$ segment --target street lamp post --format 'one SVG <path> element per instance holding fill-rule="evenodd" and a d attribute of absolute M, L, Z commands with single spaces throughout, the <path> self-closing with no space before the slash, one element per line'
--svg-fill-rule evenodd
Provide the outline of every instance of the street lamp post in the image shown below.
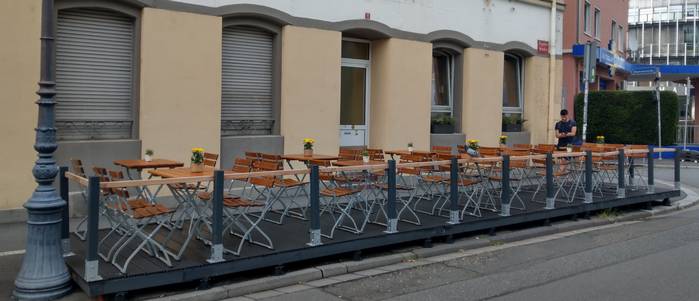
<path fill-rule="evenodd" d="M 61 232 L 62 212 L 65 202 L 59 195 L 52 185 L 57 174 L 58 170 L 53 154 L 57 148 L 55 122 L 55 85 L 54 62 L 55 36 L 54 7 L 53 0 L 42 0 L 41 37 L 41 75 L 38 93 L 38 123 L 34 148 L 38 153 L 38 157 L 32 170 L 33 175 L 38 185 L 30 198 L 24 205 L 28 212 L 26 252 L 23 259 L 21 269 L 16 278 L 15 283 L 14 297 L 20 300 L 50 300 L 59 298 L 70 292 L 71 288 L 70 276 L 62 256 L 62 249 L 60 236 Z"/>

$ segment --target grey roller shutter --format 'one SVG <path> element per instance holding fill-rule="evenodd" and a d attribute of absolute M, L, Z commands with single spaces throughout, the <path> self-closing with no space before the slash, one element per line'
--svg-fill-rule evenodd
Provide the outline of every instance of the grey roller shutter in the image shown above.
<path fill-rule="evenodd" d="M 222 136 L 261 135 L 267 135 L 271 133 L 274 122 L 272 105 L 273 61 L 273 34 L 252 27 L 238 26 L 223 28 L 222 53 L 222 108 L 221 112 Z"/>
<path fill-rule="evenodd" d="M 59 11 L 57 22 L 56 49 L 56 122 L 58 130 L 58 140 L 126 139 L 132 137 L 133 117 L 134 20 L 127 16 L 105 10 L 93 9 L 68 9 Z"/>

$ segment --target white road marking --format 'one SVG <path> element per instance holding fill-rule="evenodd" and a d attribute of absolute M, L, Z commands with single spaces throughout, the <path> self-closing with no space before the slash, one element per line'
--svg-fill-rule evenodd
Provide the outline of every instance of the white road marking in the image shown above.
<path fill-rule="evenodd" d="M 13 250 L 15 251 L 10 251 L 0 252 L 0 257 L 8 256 L 19 255 L 25 254 L 26 250 Z"/>

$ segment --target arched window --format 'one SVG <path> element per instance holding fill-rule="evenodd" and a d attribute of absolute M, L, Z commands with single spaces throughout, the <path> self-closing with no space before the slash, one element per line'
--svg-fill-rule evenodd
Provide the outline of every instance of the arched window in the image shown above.
<path fill-rule="evenodd" d="M 247 23 L 243 22 L 229 23 L 224 23 L 222 42 L 222 70 L 221 137 L 278 134 L 279 108 L 279 59 L 280 31 L 278 27 L 272 26 L 256 26 L 259 21 Z"/>
<path fill-rule="evenodd" d="M 132 139 L 136 133 L 134 116 L 136 75 L 136 49 L 137 33 L 136 19 L 132 16 L 109 9 L 90 7 L 78 7 L 59 9 L 57 15 L 56 48 L 56 123 L 58 139 L 63 141 L 76 140 Z"/>

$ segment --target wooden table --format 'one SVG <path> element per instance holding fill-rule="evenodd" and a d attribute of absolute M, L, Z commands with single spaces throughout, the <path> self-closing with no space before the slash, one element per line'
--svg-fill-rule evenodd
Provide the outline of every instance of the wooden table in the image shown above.
<path fill-rule="evenodd" d="M 146 161 L 141 159 L 129 159 L 125 160 L 119 160 L 113 161 L 113 165 L 124 167 L 126 175 L 130 180 L 134 180 L 130 170 L 137 170 L 139 179 L 141 177 L 140 172 L 145 169 L 172 168 L 180 167 L 184 166 L 184 163 L 172 160 L 162 159 L 154 159 L 150 161 Z M 160 191 L 162 187 L 161 185 L 153 194 L 147 186 L 143 188 L 137 188 L 138 196 L 145 198 L 152 202 Z"/>
<path fill-rule="evenodd" d="M 309 168 L 311 168 L 309 164 L 311 160 L 315 160 L 330 161 L 338 160 L 339 158 L 338 156 L 318 154 L 314 153 L 310 156 L 307 156 L 303 154 L 289 154 L 281 156 L 287 163 L 287 164 L 290 169 L 294 169 L 290 161 L 298 161 L 302 162 Z M 300 177 L 297 174 L 293 176 L 299 181 L 304 181 L 306 177 L 306 174 Z"/>
<path fill-rule="evenodd" d="M 183 167 L 184 163 L 172 160 L 162 159 L 154 159 L 150 161 L 146 161 L 141 159 L 134 160 L 117 160 L 113 162 L 114 165 L 121 166 L 127 169 L 131 169 L 140 170 L 147 169 L 170 168 Z"/>
<path fill-rule="evenodd" d="M 416 154 L 425 154 L 434 155 L 435 153 L 431 151 L 418 151 L 414 150 L 411 152 L 406 149 L 404 149 L 399 150 L 394 150 L 384 151 L 384 153 L 390 155 L 392 158 L 397 155 L 398 156 L 402 156 Z"/>
<path fill-rule="evenodd" d="M 150 170 L 149 173 L 154 176 L 158 176 L 164 178 L 183 178 L 187 177 L 208 176 L 212 176 L 215 168 L 204 166 L 202 172 L 192 172 L 191 167 L 183 167 L 167 169 L 160 169 Z"/>
<path fill-rule="evenodd" d="M 375 165 L 384 164 L 387 162 L 375 160 L 369 160 L 371 161 L 365 163 L 363 160 L 340 160 L 334 162 L 333 165 L 338 166 L 360 166 Z"/>

